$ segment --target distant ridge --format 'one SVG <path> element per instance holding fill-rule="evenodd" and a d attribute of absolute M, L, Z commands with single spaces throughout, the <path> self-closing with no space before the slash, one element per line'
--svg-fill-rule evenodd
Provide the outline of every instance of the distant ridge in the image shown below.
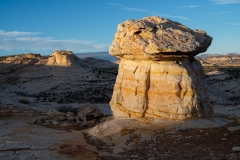
<path fill-rule="evenodd" d="M 226 57 L 229 56 L 227 57 L 236 56 L 240 56 L 240 54 L 238 53 L 229 53 L 227 54 L 201 54 L 196 56 L 197 58 L 201 58 L 214 57 Z"/>
<path fill-rule="evenodd" d="M 109 52 L 105 51 L 107 52 L 97 52 L 81 53 L 73 53 L 80 58 L 81 58 L 94 57 L 92 58 L 107 60 L 113 62 L 120 60 L 114 56 L 110 55 Z"/>

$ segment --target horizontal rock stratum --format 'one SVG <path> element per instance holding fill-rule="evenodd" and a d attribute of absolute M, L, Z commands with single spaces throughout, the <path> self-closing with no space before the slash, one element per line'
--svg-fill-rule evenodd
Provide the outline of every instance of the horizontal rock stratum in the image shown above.
<path fill-rule="evenodd" d="M 180 23 L 154 16 L 150 17 L 146 17 L 140 20 L 128 20 L 118 25 L 118 29 L 115 35 L 114 40 L 111 45 L 109 50 L 110 54 L 116 56 L 120 58 L 133 59 L 159 60 L 166 59 L 172 59 L 184 57 L 189 57 L 194 56 L 200 53 L 205 52 L 210 45 L 213 37 L 208 36 L 206 32 L 202 30 L 193 30 L 181 24 Z"/>
<path fill-rule="evenodd" d="M 205 73 L 203 68 L 198 60 L 194 59 L 194 55 L 206 51 L 211 42 L 212 38 L 206 35 L 206 31 L 194 31 L 176 22 L 159 18 L 160 17 L 147 17 L 140 20 L 129 20 L 119 24 L 117 33 L 115 35 L 114 40 L 110 48 L 110 54 L 114 55 L 121 58 L 118 74 L 110 104 L 114 117 L 148 117 L 184 120 L 195 118 L 210 118 L 213 112 L 212 106 L 209 100 L 204 82 Z"/>

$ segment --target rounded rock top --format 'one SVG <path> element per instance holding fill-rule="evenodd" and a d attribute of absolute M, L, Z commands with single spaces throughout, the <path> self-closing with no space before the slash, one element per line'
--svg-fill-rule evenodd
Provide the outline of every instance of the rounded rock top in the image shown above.
<path fill-rule="evenodd" d="M 112 44 L 109 49 L 109 53 L 120 58 L 128 59 L 147 60 L 177 59 L 181 58 L 192 57 L 200 53 L 205 52 L 210 45 L 212 41 L 212 37 L 208 36 L 206 32 L 202 30 L 193 30 L 177 22 L 172 21 L 168 19 L 161 18 L 157 16 L 152 16 L 150 17 L 146 17 L 142 19 L 138 20 L 128 20 L 118 25 L 118 28 L 113 40 Z"/>

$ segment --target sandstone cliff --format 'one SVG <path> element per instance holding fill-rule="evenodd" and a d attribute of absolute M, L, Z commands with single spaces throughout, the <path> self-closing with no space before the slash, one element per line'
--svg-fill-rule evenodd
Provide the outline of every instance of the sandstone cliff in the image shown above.
<path fill-rule="evenodd" d="M 110 103 L 114 116 L 121 117 L 149 117 L 173 119 L 184 120 L 194 118 L 210 117 L 212 113 L 212 107 L 209 101 L 206 89 L 203 82 L 205 75 L 204 70 L 199 61 L 194 59 L 193 55 L 206 51 L 211 42 L 212 38 L 207 35 L 205 31 L 194 31 L 176 22 L 156 17 L 148 17 L 138 21 L 132 20 L 120 24 L 114 40 L 110 48 L 110 54 L 120 57 L 121 61 L 119 66 L 119 70 L 112 98 Z"/>

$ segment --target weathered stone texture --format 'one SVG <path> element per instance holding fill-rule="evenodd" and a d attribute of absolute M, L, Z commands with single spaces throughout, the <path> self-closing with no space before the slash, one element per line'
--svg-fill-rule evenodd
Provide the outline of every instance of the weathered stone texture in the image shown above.
<path fill-rule="evenodd" d="M 170 20 L 161 18 L 156 16 L 146 17 L 140 20 L 128 20 L 118 25 L 118 29 L 115 35 L 114 40 L 111 45 L 109 50 L 110 54 L 121 58 L 130 59 L 138 59 L 142 60 L 144 59 L 153 60 L 172 59 L 183 57 L 187 57 L 196 55 L 199 53 L 205 52 L 211 43 L 212 37 L 208 36 L 205 31 L 201 30 L 192 30 L 181 24 Z"/>
<path fill-rule="evenodd" d="M 110 103 L 114 116 L 121 117 L 151 117 L 184 120 L 195 118 L 210 117 L 213 111 L 207 93 L 203 80 L 205 74 L 200 62 L 194 59 L 193 55 L 206 51 L 211 42 L 212 38 L 207 35 L 205 31 L 192 30 L 179 23 L 157 17 L 147 17 L 140 20 L 129 20 L 118 25 L 118 29 L 113 42 L 109 49 L 111 54 L 120 57 L 121 61 L 119 66 L 119 70 L 112 98 Z"/>
<path fill-rule="evenodd" d="M 212 113 L 212 109 L 206 94 L 206 89 L 203 83 L 204 71 L 198 60 L 194 60 L 191 62 L 187 59 L 176 62 L 177 61 L 139 61 L 123 60 L 122 58 L 119 68 L 119 72 L 114 89 L 114 92 L 110 103 L 114 116 L 133 117 L 153 117 L 184 120 L 191 118 L 210 117 Z"/>

